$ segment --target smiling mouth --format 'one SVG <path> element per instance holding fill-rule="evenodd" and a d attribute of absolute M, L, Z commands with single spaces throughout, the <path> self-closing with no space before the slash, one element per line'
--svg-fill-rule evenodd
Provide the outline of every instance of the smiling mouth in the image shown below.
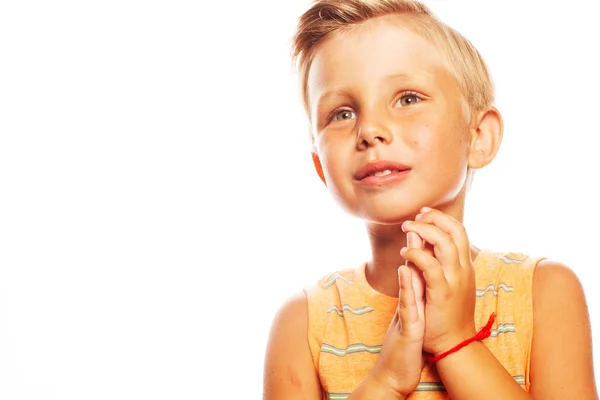
<path fill-rule="evenodd" d="M 389 169 L 385 169 L 387 170 L 379 171 L 375 171 L 371 173 L 368 174 L 363 178 L 362 179 L 372 176 L 380 177 L 389 175 L 393 173 L 400 172 L 401 172 L 401 170 Z"/>
<path fill-rule="evenodd" d="M 360 186 L 375 188 L 396 184 L 405 179 L 411 173 L 411 168 L 398 162 L 389 160 L 381 160 L 365 164 L 356 171 L 354 175 L 355 180 Z"/>
<path fill-rule="evenodd" d="M 410 171 L 409 167 L 403 164 L 393 161 L 379 160 L 381 161 L 371 162 L 364 165 L 357 170 L 354 175 L 354 179 L 358 181 L 362 181 L 369 178 L 382 178 L 393 175 L 397 175 L 402 173 L 406 171 Z"/>
<path fill-rule="evenodd" d="M 395 184 L 400 182 L 404 180 L 410 173 L 412 169 L 385 169 L 371 172 L 356 181 L 360 185 L 366 187 L 382 187 Z"/>

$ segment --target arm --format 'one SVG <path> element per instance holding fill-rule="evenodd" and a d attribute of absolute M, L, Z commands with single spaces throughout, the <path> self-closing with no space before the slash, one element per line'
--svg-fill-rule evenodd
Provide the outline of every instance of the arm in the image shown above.
<path fill-rule="evenodd" d="M 408 268 L 402 267 L 399 273 L 400 292 L 398 308 L 389 328 L 378 360 L 374 368 L 349 397 L 349 400 L 373 399 L 384 400 L 404 400 L 418 384 L 422 365 L 422 346 L 424 323 L 413 288 L 412 275 Z M 263 400 L 298 400 L 302 399 L 319 400 L 323 395 L 318 376 L 314 366 L 308 342 L 308 305 L 305 293 L 301 293 L 290 300 L 283 306 L 276 316 L 268 343 L 265 363 Z"/>
<path fill-rule="evenodd" d="M 486 388 L 486 398 L 493 399 L 586 400 L 598 400 L 594 379 L 590 326 L 584 294 L 580 283 L 574 273 L 564 266 L 548 261 L 541 261 L 535 269 L 533 282 L 534 330 L 531 359 L 531 386 L 529 394 L 525 393 L 481 342 L 476 342 L 438 362 L 438 371 L 452 398 L 464 400 L 481 398 L 481 388 Z"/>
<path fill-rule="evenodd" d="M 590 324 L 584 292 L 576 275 L 565 266 L 545 260 L 539 263 L 534 272 L 533 281 L 533 314 L 534 324 L 531 363 L 531 394 L 533 399 L 548 400 L 578 399 L 583 400 L 598 400 L 597 389 L 595 385 L 592 354 L 592 345 Z"/>
<path fill-rule="evenodd" d="M 308 312 L 307 301 L 305 293 L 300 293 L 288 301 L 280 310 L 275 318 L 267 348 L 264 373 L 264 385 L 263 400 L 318 400 L 322 399 L 322 392 L 318 376 L 315 370 L 307 339 L 308 323 Z M 383 400 L 403 400 L 403 398 L 393 396 L 389 390 L 375 379 L 365 379 L 349 399 L 355 400 L 375 398 Z"/>
<path fill-rule="evenodd" d="M 482 342 L 476 341 L 437 362 L 437 370 L 451 398 L 459 400 L 477 400 L 483 397 L 490 400 L 503 400 L 507 399 L 516 400 L 536 399 L 522 389 L 520 385 L 515 381 L 501 364 Z M 546 400 L 548 398 L 539 398 Z"/>
<path fill-rule="evenodd" d="M 322 399 L 321 386 L 313 362 L 307 338 L 308 326 L 308 313 L 307 300 L 304 293 L 300 293 L 291 299 L 280 309 L 275 318 L 271 331 L 267 347 L 264 371 L 264 377 L 263 400 L 318 400 Z"/>
<path fill-rule="evenodd" d="M 597 400 L 592 363 L 590 325 L 583 291 L 575 275 L 565 267 L 552 262 L 540 262 L 534 271 L 533 286 L 533 336 L 531 360 L 531 384 L 530 393 L 524 392 L 482 342 L 474 342 L 437 362 L 438 372 L 451 398 L 458 400 L 480 400 L 484 390 L 486 399 L 497 400 L 511 399 L 560 400 Z M 405 223 L 405 229 L 415 232 L 434 247 L 435 258 L 418 249 L 403 249 L 402 254 L 423 270 L 426 283 L 426 328 L 423 349 L 432 354 L 438 354 L 475 335 L 472 319 L 474 303 L 474 277 L 469 254 L 468 240 L 463 225 L 438 211 L 427 209 L 410 224 Z"/>
<path fill-rule="evenodd" d="M 401 254 L 423 271 L 426 288 L 425 312 L 426 326 L 423 350 L 435 356 L 476 335 L 474 323 L 475 297 L 475 273 L 470 255 L 469 242 L 463 225 L 454 219 L 438 210 L 424 208 L 414 222 L 408 221 L 402 226 L 405 231 L 414 232 L 433 247 L 433 253 L 422 249 L 402 249 Z M 483 343 L 476 341 L 436 362 L 437 370 L 450 398 L 457 400 L 479 400 L 483 398 L 490 400 L 523 400 L 531 398 L 516 382 Z"/>

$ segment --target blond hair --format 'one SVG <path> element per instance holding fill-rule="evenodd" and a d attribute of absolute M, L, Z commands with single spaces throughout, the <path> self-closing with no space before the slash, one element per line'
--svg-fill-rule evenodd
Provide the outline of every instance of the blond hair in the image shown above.
<path fill-rule="evenodd" d="M 354 26 L 370 19 L 395 14 L 411 15 L 410 28 L 438 47 L 446 56 L 470 111 L 478 112 L 492 105 L 494 98 L 494 89 L 488 70 L 482 57 L 470 41 L 435 17 L 428 7 L 416 0 L 315 0 L 311 8 L 300 17 L 292 48 L 292 57 L 300 76 L 302 95 L 306 112 L 310 115 L 307 84 L 310 67 L 319 45 L 335 34 L 345 32 Z"/>

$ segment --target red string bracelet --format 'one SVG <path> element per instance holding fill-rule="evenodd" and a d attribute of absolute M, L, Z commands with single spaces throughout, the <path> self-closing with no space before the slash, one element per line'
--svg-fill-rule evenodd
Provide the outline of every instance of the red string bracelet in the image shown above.
<path fill-rule="evenodd" d="M 425 359 L 430 362 L 436 362 L 442 359 L 450 354 L 454 353 L 458 351 L 469 344 L 475 341 L 479 341 L 489 337 L 491 335 L 492 327 L 496 314 L 492 313 L 486 325 L 474 336 L 460 343 L 454 347 L 436 356 L 425 354 Z"/>

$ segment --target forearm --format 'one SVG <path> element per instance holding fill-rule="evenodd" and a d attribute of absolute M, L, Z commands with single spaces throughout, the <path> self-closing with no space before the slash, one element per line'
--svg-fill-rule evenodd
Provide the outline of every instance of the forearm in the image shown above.
<path fill-rule="evenodd" d="M 450 397 L 456 400 L 479 400 L 483 397 L 489 400 L 522 400 L 533 399 L 521 387 L 500 363 L 482 342 L 477 341 L 472 343 L 455 353 L 451 354 L 437 362 L 437 370 Z"/>
<path fill-rule="evenodd" d="M 396 392 L 389 387 L 383 384 L 372 376 L 367 376 L 361 383 L 346 400 L 361 400 L 365 399 L 373 400 L 371 399 L 384 400 L 403 400 L 407 397 L 401 394 Z"/>

